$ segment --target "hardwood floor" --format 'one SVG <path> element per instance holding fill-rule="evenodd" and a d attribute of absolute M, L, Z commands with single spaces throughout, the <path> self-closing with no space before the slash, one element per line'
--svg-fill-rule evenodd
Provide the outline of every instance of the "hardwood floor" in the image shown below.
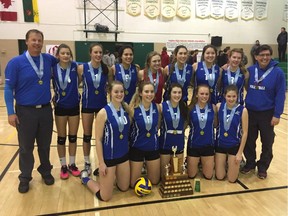
<path fill-rule="evenodd" d="M 78 215 L 82 216 L 87 215 L 113 216 L 156 215 L 166 216 L 173 215 L 198 215 L 231 216 L 235 215 L 272 216 L 284 216 L 288 214 L 287 203 L 288 205 L 287 158 L 287 140 L 288 108 L 286 104 L 280 123 L 275 129 L 276 136 L 274 146 L 274 157 L 268 172 L 268 176 L 266 180 L 261 180 L 253 173 L 246 175 L 240 174 L 238 183 L 232 184 L 226 181 L 206 180 L 199 175 L 198 176 L 201 180 L 201 192 L 194 192 L 193 196 L 188 196 L 166 199 L 162 199 L 158 191 L 158 187 L 153 187 L 152 193 L 146 197 L 140 198 L 135 195 L 133 190 L 124 193 L 114 189 L 113 197 L 111 201 L 106 203 L 100 201 L 82 185 L 79 178 L 71 177 L 67 180 L 61 180 L 59 176 L 60 168 L 56 145 L 57 135 L 54 125 L 53 138 L 51 148 L 51 161 L 54 167 L 53 172 L 56 181 L 54 185 L 50 186 L 45 185 L 36 169 L 39 164 L 39 159 L 37 153 L 37 147 L 35 147 L 35 166 L 33 172 L 33 179 L 30 184 L 30 189 L 28 193 L 24 194 L 18 193 L 18 177 L 19 173 L 18 162 L 18 147 L 17 134 L 15 129 L 8 125 L 7 118 L 6 109 L 3 97 L 3 90 L 0 90 L 0 195 L 0 215 L 6 216 L 25 215 Z M 82 127 L 80 124 L 78 136 L 78 144 L 76 161 L 79 168 L 83 169 L 82 136 Z M 92 143 L 91 161 L 96 161 L 92 165 L 94 169 L 97 162 L 94 141 Z M 256 152 L 260 153 L 260 147 L 258 144 Z M 193 186 L 193 180 L 191 182 Z"/>

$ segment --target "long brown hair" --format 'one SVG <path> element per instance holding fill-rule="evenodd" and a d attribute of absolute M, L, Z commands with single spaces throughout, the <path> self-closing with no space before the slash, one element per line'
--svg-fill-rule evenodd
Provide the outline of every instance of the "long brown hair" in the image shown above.
<path fill-rule="evenodd" d="M 234 48 L 229 52 L 228 56 L 229 58 L 231 57 L 233 53 L 240 53 L 241 55 L 241 61 L 239 66 L 240 70 L 241 74 L 242 73 L 245 77 L 248 72 L 245 67 L 242 63 L 242 60 L 244 56 L 244 53 L 242 49 L 238 48 Z"/>
<path fill-rule="evenodd" d="M 102 59 L 101 60 L 100 64 L 101 63 L 102 70 L 105 75 L 107 75 L 109 72 L 108 66 L 104 63 Z M 89 48 L 89 53 L 90 55 L 92 51 L 95 46 L 99 46 L 102 50 L 102 55 L 103 53 L 103 46 L 99 43 L 92 43 Z"/>
<path fill-rule="evenodd" d="M 146 80 L 139 82 L 135 92 L 130 102 L 129 106 L 132 110 L 133 109 L 139 106 L 141 102 L 142 98 L 140 95 L 140 92 L 141 94 L 143 90 L 146 85 L 150 85 L 153 86 L 153 90 L 154 89 L 154 85 L 149 81 L 144 81 Z"/>
<path fill-rule="evenodd" d="M 199 84 L 195 89 L 195 93 L 194 91 L 193 96 L 190 103 L 188 107 L 189 113 L 192 110 L 197 103 L 198 101 L 198 97 L 197 97 L 199 90 L 201 87 L 206 88 L 208 89 L 209 95 L 208 103 L 210 102 L 211 98 L 211 94 L 209 86 L 205 84 Z"/>
<path fill-rule="evenodd" d="M 186 104 L 181 97 L 181 100 L 179 102 L 179 107 L 181 116 L 184 118 L 184 121 L 188 121 L 188 108 Z M 182 98 L 183 96 L 183 90 L 182 86 L 178 83 L 172 83 L 168 89 L 167 91 L 168 95 L 168 98 L 170 101 L 171 97 L 171 93 L 174 87 L 175 89 L 176 87 L 181 89 L 182 93 Z"/>
<path fill-rule="evenodd" d="M 123 92 L 124 90 L 124 84 L 121 82 L 117 80 L 113 80 L 107 87 L 107 92 L 110 96 L 110 102 L 111 100 L 111 92 L 114 86 L 117 85 L 121 85 L 123 88 Z M 130 117 L 131 115 L 131 111 L 127 103 L 124 102 L 124 99 L 121 103 L 121 104 L 124 109 L 129 115 Z"/>
<path fill-rule="evenodd" d="M 145 64 L 144 73 L 144 77 L 148 77 L 148 72 L 151 65 L 151 61 L 152 57 L 157 56 L 157 54 L 160 58 L 161 61 L 161 56 L 158 52 L 154 51 L 152 51 L 148 53 L 146 57 Z"/>

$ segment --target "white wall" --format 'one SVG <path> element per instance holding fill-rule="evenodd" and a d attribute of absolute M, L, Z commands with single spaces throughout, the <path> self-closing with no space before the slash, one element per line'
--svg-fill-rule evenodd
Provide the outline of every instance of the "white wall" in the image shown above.
<path fill-rule="evenodd" d="M 203 19 L 195 18 L 195 11 L 194 0 L 192 0 L 192 17 L 186 21 L 176 17 L 170 20 L 158 18 L 154 19 L 150 19 L 144 16 L 142 6 L 142 14 L 137 17 L 133 17 L 125 13 L 126 0 L 118 0 L 120 9 L 119 14 L 119 30 L 124 31 L 118 35 L 118 41 L 147 42 L 165 43 L 168 39 L 206 39 L 210 41 L 208 34 L 212 36 L 222 36 L 224 44 L 253 44 L 257 38 L 261 43 L 276 44 L 276 38 L 279 33 L 282 26 L 287 26 L 287 23 L 282 20 L 283 15 L 284 0 L 269 0 L 268 19 L 261 21 L 256 20 L 246 21 L 239 19 L 236 21 L 230 21 L 222 19 L 216 20 L 211 18 L 207 19 Z M 0 39 L 24 39 L 25 34 L 29 29 L 34 28 L 40 29 L 44 32 L 46 40 L 64 40 L 68 41 L 85 40 L 114 41 L 114 34 L 98 34 L 90 33 L 87 40 L 82 30 L 84 29 L 83 0 L 38 0 L 38 4 L 40 16 L 40 24 L 32 23 L 25 23 L 23 15 L 22 1 L 17 1 L 18 13 L 18 22 L 0 22 Z M 103 8 L 111 0 L 95 0 L 93 1 L 98 7 Z M 97 22 L 108 25 L 112 31 L 114 29 L 104 17 L 99 16 Z M 88 9 L 88 19 L 93 18 L 96 13 L 96 9 Z M 114 21 L 114 12 L 111 10 L 104 13 Z M 89 28 L 93 29 L 93 24 Z"/>

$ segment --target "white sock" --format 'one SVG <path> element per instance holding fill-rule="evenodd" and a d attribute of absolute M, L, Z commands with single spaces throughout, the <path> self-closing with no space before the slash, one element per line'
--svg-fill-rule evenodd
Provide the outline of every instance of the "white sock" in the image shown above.
<path fill-rule="evenodd" d="M 70 165 L 73 164 L 75 164 L 75 156 L 69 156 Z"/>
<path fill-rule="evenodd" d="M 84 156 L 84 159 L 85 163 L 89 163 L 90 165 L 90 161 L 89 156 Z"/>
<path fill-rule="evenodd" d="M 61 156 L 60 161 L 61 166 L 65 166 L 67 164 L 66 161 L 66 157 L 62 157 Z"/>

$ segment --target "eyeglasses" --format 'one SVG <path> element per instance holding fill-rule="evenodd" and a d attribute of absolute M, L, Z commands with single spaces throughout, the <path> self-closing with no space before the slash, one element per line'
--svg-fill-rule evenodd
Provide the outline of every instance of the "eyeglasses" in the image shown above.
<path fill-rule="evenodd" d="M 272 55 L 270 54 L 260 54 L 257 56 L 264 57 L 270 57 Z"/>

